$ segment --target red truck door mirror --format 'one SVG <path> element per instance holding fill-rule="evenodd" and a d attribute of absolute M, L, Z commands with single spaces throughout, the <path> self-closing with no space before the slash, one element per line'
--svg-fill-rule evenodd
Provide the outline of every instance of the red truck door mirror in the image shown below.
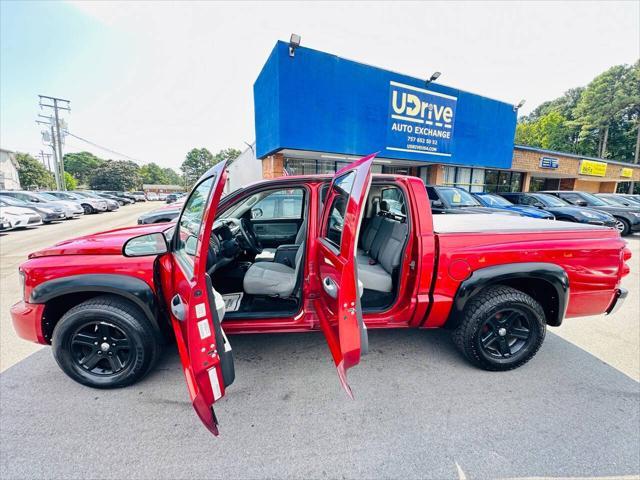
<path fill-rule="evenodd" d="M 163 233 L 159 232 L 154 232 L 156 233 L 147 234 L 129 239 L 123 246 L 123 255 L 126 257 L 136 257 L 165 254 L 168 250 L 168 247 L 166 239 Z"/>

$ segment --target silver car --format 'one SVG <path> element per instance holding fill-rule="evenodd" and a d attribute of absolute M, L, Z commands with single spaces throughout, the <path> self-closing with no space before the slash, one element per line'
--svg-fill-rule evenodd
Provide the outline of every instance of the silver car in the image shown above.
<path fill-rule="evenodd" d="M 76 217 L 82 215 L 81 208 L 78 204 L 71 204 L 67 202 L 45 194 L 42 192 L 20 191 L 8 191 L 0 191 L 0 195 L 13 198 L 21 201 L 29 205 L 29 206 L 49 208 L 54 210 L 62 208 L 66 219 Z"/>
<path fill-rule="evenodd" d="M 80 204 L 85 214 L 90 214 L 107 211 L 107 204 L 105 200 L 88 197 L 88 198 L 78 195 L 74 192 L 62 191 L 48 191 L 46 193 L 62 200 L 72 201 Z"/>

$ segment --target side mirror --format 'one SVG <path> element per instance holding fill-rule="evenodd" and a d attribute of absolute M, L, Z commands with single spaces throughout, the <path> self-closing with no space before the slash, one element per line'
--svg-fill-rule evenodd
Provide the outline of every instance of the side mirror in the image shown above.
<path fill-rule="evenodd" d="M 544 204 L 541 203 L 541 202 L 537 202 L 532 205 L 537 208 L 542 209 L 544 208 Z"/>
<path fill-rule="evenodd" d="M 443 206 L 443 205 L 442 201 L 438 200 L 430 200 L 431 207 L 436 208 L 442 208 Z"/>
<path fill-rule="evenodd" d="M 573 203 L 578 206 L 585 207 L 588 205 L 586 201 L 582 200 L 577 200 Z"/>
<path fill-rule="evenodd" d="M 258 207 L 259 208 L 253 208 L 251 211 L 251 218 L 254 219 L 261 218 L 263 215 L 263 211 L 262 209 Z"/>
<path fill-rule="evenodd" d="M 126 257 L 136 257 L 156 255 L 164 254 L 168 251 L 168 247 L 166 239 L 163 233 L 159 232 L 147 234 L 129 239 L 123 246 L 123 255 Z"/>

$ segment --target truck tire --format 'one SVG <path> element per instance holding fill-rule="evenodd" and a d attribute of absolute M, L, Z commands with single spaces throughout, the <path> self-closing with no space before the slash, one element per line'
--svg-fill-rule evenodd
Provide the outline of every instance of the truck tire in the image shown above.
<path fill-rule="evenodd" d="M 513 288 L 499 285 L 487 288 L 479 293 L 465 306 L 460 323 L 453 333 L 453 340 L 459 351 L 473 364 L 486 370 L 495 371 L 512 370 L 526 363 L 537 353 L 545 338 L 546 326 L 544 310 L 539 303 L 530 296 Z"/>
<path fill-rule="evenodd" d="M 160 333 L 134 304 L 116 295 L 104 295 L 87 300 L 70 309 L 60 320 L 53 331 L 52 342 L 53 355 L 61 369 L 74 380 L 86 386 L 104 389 L 124 387 L 133 384 L 149 372 L 159 357 L 163 346 Z"/>

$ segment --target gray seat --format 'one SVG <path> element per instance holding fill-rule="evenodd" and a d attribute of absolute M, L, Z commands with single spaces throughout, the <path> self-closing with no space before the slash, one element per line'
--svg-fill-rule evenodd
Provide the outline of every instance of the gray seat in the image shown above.
<path fill-rule="evenodd" d="M 255 260 L 256 262 L 265 261 L 273 261 L 275 257 L 276 252 L 277 248 L 263 248 L 260 254 L 256 255 Z M 301 224 L 296 236 L 294 244 L 299 246 L 305 239 L 307 221 L 306 216 Z"/>
<path fill-rule="evenodd" d="M 407 238 L 408 228 L 406 223 L 382 216 L 372 218 L 363 235 L 361 246 L 357 253 L 356 258 L 358 269 L 358 277 L 362 282 L 365 289 L 383 292 L 391 292 L 393 288 L 393 273 L 399 267 L 403 248 Z M 377 218 L 381 219 L 373 223 Z M 376 232 L 371 235 L 372 230 Z"/>
<path fill-rule="evenodd" d="M 302 259 L 304 254 L 305 242 L 303 241 L 299 246 L 295 258 L 295 268 L 290 267 L 276 262 L 255 262 L 247 271 L 243 280 L 243 286 L 245 293 L 253 295 L 259 295 L 276 296 L 282 298 L 290 297 L 295 288 Z"/>

